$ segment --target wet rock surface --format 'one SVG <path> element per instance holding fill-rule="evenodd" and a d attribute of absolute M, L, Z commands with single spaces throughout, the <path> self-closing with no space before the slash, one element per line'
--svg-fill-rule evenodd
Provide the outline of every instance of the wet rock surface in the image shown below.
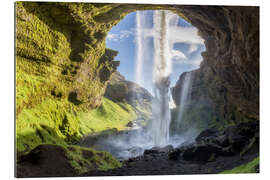
<path fill-rule="evenodd" d="M 206 130 L 200 133 L 194 142 L 190 144 L 183 143 L 179 148 L 173 148 L 172 146 L 156 147 L 147 150 L 137 147 L 131 147 L 128 151 L 142 155 L 122 161 L 123 167 L 106 171 L 95 170 L 82 174 L 78 174 L 72 169 L 65 156 L 63 149 L 53 146 L 42 146 L 32 151 L 31 154 L 19 158 L 18 169 L 17 167 L 19 177 L 31 177 L 35 176 L 40 177 L 49 176 L 116 176 L 139 175 L 168 175 L 191 174 L 210 174 L 219 173 L 225 170 L 231 169 L 251 161 L 255 158 L 259 156 L 259 140 L 258 136 L 259 128 L 258 122 L 248 122 L 246 123 L 242 123 L 236 126 L 229 127 L 225 130 L 220 131 L 212 130 Z M 259 166 L 256 166 L 254 172 L 259 172 Z M 96 137 L 92 137 L 91 141 L 94 142 Z M 100 136 L 99 138 L 105 137 L 109 135 Z M 129 132 L 121 132 L 122 135 Z M 119 149 L 115 149 L 115 151 L 119 151 Z M 107 134 L 112 135 L 111 132 Z"/>
<path fill-rule="evenodd" d="M 198 135 L 195 142 L 191 144 L 182 146 L 174 149 L 170 145 L 162 148 L 155 147 L 149 150 L 145 150 L 143 155 L 123 161 L 123 167 L 107 171 L 92 171 L 82 175 L 85 176 L 112 176 L 135 175 L 151 175 L 196 174 L 205 174 L 218 173 L 228 169 L 231 169 L 244 163 L 246 163 L 259 156 L 259 140 L 257 134 L 259 129 L 258 122 L 249 122 L 245 123 L 242 123 L 236 126 L 229 127 L 225 130 L 221 131 L 211 130 L 206 130 Z M 256 172 L 259 172 L 259 167 L 256 165 Z"/>
<path fill-rule="evenodd" d="M 259 146 L 259 137 L 258 139 L 259 126 L 258 122 L 249 122 L 247 123 L 242 123 L 236 126 L 229 127 L 222 131 L 218 131 L 209 129 L 202 132 L 198 135 L 195 142 L 187 146 L 183 146 L 174 150 L 173 152 L 169 153 L 169 159 L 176 160 L 179 158 L 189 161 L 208 162 L 213 161 L 219 156 L 230 156 L 238 154 L 241 155 L 249 151 L 254 151 L 258 152 Z"/>
<path fill-rule="evenodd" d="M 83 176 L 118 176 L 141 175 L 170 175 L 193 174 L 212 174 L 219 173 L 225 170 L 234 168 L 235 167 L 248 162 L 254 159 L 258 154 L 251 154 L 241 157 L 239 155 L 224 157 L 218 157 L 214 162 L 201 163 L 189 161 L 181 160 L 175 161 L 169 160 L 167 154 L 161 153 L 157 154 L 150 154 L 134 158 L 128 160 L 123 162 L 123 166 L 122 168 L 106 171 L 91 171 L 82 175 Z"/>

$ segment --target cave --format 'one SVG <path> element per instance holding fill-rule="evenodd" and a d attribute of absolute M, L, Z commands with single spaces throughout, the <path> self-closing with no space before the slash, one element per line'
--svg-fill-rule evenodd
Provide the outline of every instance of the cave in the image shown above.
<path fill-rule="evenodd" d="M 239 153 L 243 154 L 248 153 L 248 158 L 240 161 L 235 160 L 235 164 L 228 166 L 232 168 L 248 162 L 258 157 L 259 99 L 259 8 L 247 6 L 158 5 L 144 4 L 122 4 L 78 3 L 16 2 L 16 100 L 16 130 L 17 154 L 19 158 L 17 172 L 19 177 L 65 176 L 66 171 L 61 171 L 56 172 L 51 169 L 46 172 L 46 165 L 38 163 L 32 172 L 28 170 L 33 168 L 30 155 L 39 152 L 45 153 L 38 162 L 51 163 L 46 157 L 46 151 L 57 152 L 64 162 L 66 157 L 71 159 L 78 155 L 79 159 L 75 159 L 75 164 L 62 163 L 69 169 L 76 168 L 67 175 L 74 176 L 91 176 L 89 169 L 89 161 L 85 160 L 81 154 L 91 154 L 91 158 L 101 157 L 106 159 L 108 155 L 72 145 L 82 145 L 94 139 L 84 137 L 89 134 L 104 132 L 103 136 L 122 130 L 124 125 L 116 125 L 109 121 L 90 121 L 106 111 L 108 118 L 120 118 L 125 117 L 132 119 L 133 115 L 128 113 L 133 109 L 129 104 L 131 100 L 124 95 L 132 92 L 128 89 L 132 84 L 128 82 L 124 85 L 120 83 L 116 93 L 118 98 L 105 99 L 115 94 L 106 92 L 106 88 L 111 87 L 110 81 L 120 63 L 114 59 L 118 53 L 106 47 L 106 39 L 108 32 L 126 16 L 132 12 L 150 10 L 169 10 L 184 19 L 198 29 L 199 36 L 204 39 L 205 51 L 201 53 L 203 60 L 198 70 L 194 70 L 190 73 L 194 77 L 192 85 L 190 107 L 188 113 L 194 115 L 187 118 L 189 123 L 184 128 L 190 127 L 190 124 L 195 124 L 200 133 L 196 138 L 197 145 L 184 149 L 170 149 L 169 160 L 178 160 L 180 156 L 185 160 L 195 162 L 215 161 L 217 157 Z M 183 73 L 171 89 L 172 97 L 176 106 L 180 105 L 181 87 L 188 73 Z M 227 151 L 210 143 L 207 147 L 200 144 L 212 142 L 214 137 L 221 137 L 220 131 L 229 136 L 229 140 L 217 145 L 232 148 Z M 167 149 L 151 149 L 143 152 L 146 158 L 150 154 L 167 153 Z M 113 168 L 120 168 L 117 173 L 121 173 L 121 166 L 117 160 L 110 156 Z M 151 99 L 151 95 L 143 90 L 136 86 L 144 99 Z M 110 107 L 122 113 L 110 114 Z M 180 173 L 169 169 L 165 174 L 175 174 Z M 214 174 L 222 171 L 211 167 Z M 96 126 L 101 122 L 107 123 L 102 127 Z M 94 171 L 98 176 L 107 173 Z M 136 159 L 130 159 L 130 163 L 140 161 Z M 195 173 L 207 173 L 201 169 Z M 162 172 L 153 171 L 152 174 L 162 174 Z M 124 175 L 133 174 L 123 170 Z M 39 144 L 54 144 L 47 147 Z M 144 170 L 136 173 L 148 174 Z M 249 138 L 243 140 L 238 136 Z M 201 157 L 200 151 L 206 156 Z M 106 164 L 100 168 L 107 168 Z M 33 153 L 23 154 L 29 151 Z M 100 163 L 104 163 L 103 158 Z"/>

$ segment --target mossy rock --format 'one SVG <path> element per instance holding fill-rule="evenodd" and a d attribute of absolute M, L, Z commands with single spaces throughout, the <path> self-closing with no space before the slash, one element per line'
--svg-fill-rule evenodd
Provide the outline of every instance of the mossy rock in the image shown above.
<path fill-rule="evenodd" d="M 99 170 L 103 171 L 115 168 L 119 168 L 123 165 L 110 154 L 111 153 L 100 151 L 96 151 L 92 149 L 83 147 L 75 146 L 52 145 L 50 144 L 41 144 L 30 151 L 22 155 L 17 158 L 18 167 L 17 172 L 17 177 L 41 177 L 64 176 L 74 176 L 79 175 L 83 173 L 95 170 Z"/>

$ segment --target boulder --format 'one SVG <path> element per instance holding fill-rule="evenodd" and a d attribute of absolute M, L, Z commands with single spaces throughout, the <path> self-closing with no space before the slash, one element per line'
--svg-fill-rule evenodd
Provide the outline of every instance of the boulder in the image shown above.
<path fill-rule="evenodd" d="M 195 142 L 189 145 L 182 146 L 173 150 L 173 151 L 168 154 L 168 158 L 172 160 L 177 160 L 180 158 L 184 160 L 190 161 L 205 162 L 213 161 L 216 157 L 221 156 L 230 156 L 235 154 L 239 154 L 239 155 L 250 152 L 257 152 L 259 147 L 259 142 L 258 123 L 256 126 L 256 122 L 249 122 L 245 123 L 242 123 L 236 126 L 229 127 L 222 131 L 219 131 L 208 129 L 204 131 L 198 135 Z"/>
<path fill-rule="evenodd" d="M 144 155 L 151 154 L 164 153 L 168 153 L 173 150 L 173 146 L 172 145 L 168 145 L 164 147 L 154 147 L 150 149 L 144 151 Z"/>

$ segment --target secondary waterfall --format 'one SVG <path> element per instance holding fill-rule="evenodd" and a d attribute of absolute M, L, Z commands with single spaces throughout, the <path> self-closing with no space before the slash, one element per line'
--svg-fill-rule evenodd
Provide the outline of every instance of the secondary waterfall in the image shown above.
<path fill-rule="evenodd" d="M 189 98 L 190 97 L 188 92 L 191 92 L 192 75 L 192 73 L 191 72 L 187 72 L 184 77 L 183 84 L 182 89 L 181 87 L 180 104 L 180 109 L 179 107 L 177 122 L 176 126 L 178 129 L 181 124 L 183 117 L 184 112 L 186 107 L 187 107 L 187 105 Z"/>

